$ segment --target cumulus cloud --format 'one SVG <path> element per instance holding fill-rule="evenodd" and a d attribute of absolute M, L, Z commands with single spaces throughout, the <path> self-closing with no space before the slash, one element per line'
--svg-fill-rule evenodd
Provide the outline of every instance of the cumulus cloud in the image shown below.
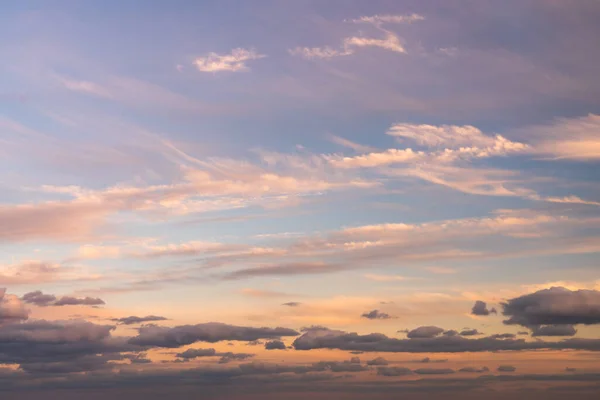
<path fill-rule="evenodd" d="M 470 336 L 481 335 L 481 331 L 480 333 L 477 329 L 464 329 L 466 330 L 462 330 L 459 334 L 462 336 Z"/>
<path fill-rule="evenodd" d="M 497 312 L 495 308 L 492 308 L 488 310 L 487 305 L 484 301 L 477 300 L 472 308 L 471 313 L 473 315 L 482 316 L 486 316 L 492 313 L 496 315 Z"/>
<path fill-rule="evenodd" d="M 220 353 L 221 356 L 218 362 L 220 364 L 224 364 L 229 363 L 235 361 L 242 361 L 246 360 L 255 356 L 254 354 L 244 353 L 237 353 L 228 352 L 224 353 Z"/>
<path fill-rule="evenodd" d="M 27 293 L 22 296 L 22 300 L 26 303 L 33 304 L 41 307 L 52 306 L 84 305 L 91 306 L 104 305 L 105 303 L 102 299 L 89 297 L 79 298 L 68 296 L 63 296 L 59 298 L 50 294 L 45 294 L 41 291 L 36 291 Z"/>
<path fill-rule="evenodd" d="M 502 366 L 498 366 L 497 371 L 500 372 L 512 372 L 516 371 L 516 367 L 508 365 L 500 365 Z"/>
<path fill-rule="evenodd" d="M 210 343 L 227 340 L 252 341 L 260 339 L 273 339 L 285 336 L 297 336 L 299 333 L 291 329 L 276 327 L 278 328 L 260 328 L 237 326 L 220 323 L 204 323 L 206 324 L 187 325 L 172 327 L 160 327 L 156 326 L 142 327 L 138 329 L 139 335 L 128 340 L 133 344 L 146 346 L 167 347 L 179 347 L 201 341 Z"/>
<path fill-rule="evenodd" d="M 24 306 L 23 302 L 16 296 L 11 294 L 7 294 L 5 288 L 0 288 L 0 325 L 8 321 L 8 323 L 28 319 L 29 312 Z"/>
<path fill-rule="evenodd" d="M 563 287 L 554 287 L 507 300 L 502 304 L 504 316 L 509 317 L 503 322 L 508 325 L 520 325 L 526 327 L 545 325 L 569 325 L 582 324 L 591 325 L 600 323 L 600 291 L 592 290 L 577 290 L 573 291 Z"/>
<path fill-rule="evenodd" d="M 53 304 L 56 300 L 56 296 L 49 294 L 45 294 L 41 291 L 37 290 L 37 291 L 27 293 L 22 296 L 22 300 L 26 303 L 33 304 L 41 307 L 46 306 Z"/>
<path fill-rule="evenodd" d="M 368 361 L 367 360 L 367 365 L 376 366 L 381 366 L 388 365 L 389 363 L 385 358 L 381 357 L 378 357 L 372 360 Z"/>
<path fill-rule="evenodd" d="M 447 353 L 522 350 L 539 350 L 546 349 L 565 350 L 569 349 L 577 350 L 600 351 L 600 339 L 566 339 L 558 342 L 534 341 L 530 342 L 520 339 L 511 338 L 500 335 L 472 339 L 460 336 L 431 336 L 403 339 L 390 338 L 380 333 L 373 333 L 365 335 L 332 330 L 307 331 L 293 342 L 293 347 L 297 350 L 328 349 L 337 349 L 347 351 L 382 352 L 415 353 L 431 353 L 442 352 Z"/>
<path fill-rule="evenodd" d="M 194 359 L 200 357 L 212 357 L 217 355 L 217 351 L 213 348 L 201 349 L 197 349 L 191 348 L 184 351 L 185 352 L 176 353 L 176 357 L 188 360 L 189 359 Z"/>
<path fill-rule="evenodd" d="M 489 372 L 489 368 L 487 367 L 478 368 L 476 367 L 464 367 L 460 369 L 459 368 L 458 372 L 473 373 L 478 373 Z"/>
<path fill-rule="evenodd" d="M 229 54 L 219 54 L 212 52 L 205 56 L 196 58 L 193 63 L 200 72 L 217 72 L 224 71 L 235 72 L 249 70 L 246 64 L 248 61 L 260 59 L 267 56 L 258 53 L 253 49 L 234 48 Z"/>
<path fill-rule="evenodd" d="M 69 296 L 63 296 L 57 300 L 51 305 L 56 306 L 60 306 L 79 305 L 94 306 L 99 305 L 103 305 L 106 303 L 102 299 L 98 298 L 87 297 L 81 298 L 77 298 Z"/>
<path fill-rule="evenodd" d="M 164 321 L 168 319 L 166 317 L 151 315 L 149 315 L 144 317 L 132 316 L 111 319 L 111 320 L 120 324 L 126 325 L 130 325 L 143 323 L 148 322 Z"/>
<path fill-rule="evenodd" d="M 286 348 L 286 344 L 279 340 L 274 340 L 272 341 L 267 341 L 265 344 L 264 348 L 267 350 L 285 350 Z"/>
<path fill-rule="evenodd" d="M 413 371 L 415 373 L 421 375 L 440 375 L 451 374 L 455 373 L 455 371 L 451 369 L 447 368 L 421 368 Z"/>
<path fill-rule="evenodd" d="M 411 339 L 424 338 L 432 338 L 438 336 L 444 332 L 444 329 L 434 326 L 422 326 L 408 332 L 407 337 Z"/>
<path fill-rule="evenodd" d="M 380 319 L 391 319 L 395 317 L 389 315 L 389 314 L 382 312 L 378 310 L 371 310 L 373 311 L 366 312 L 361 315 L 362 318 L 371 319 L 371 320 Z"/>
<path fill-rule="evenodd" d="M 532 335 L 530 335 L 534 337 L 547 336 L 574 336 L 577 332 L 573 325 L 554 325 L 532 326 Z"/>
<path fill-rule="evenodd" d="M 377 370 L 377 375 L 381 376 L 392 377 L 399 376 L 403 376 L 412 374 L 412 371 L 410 369 L 402 367 L 378 367 Z"/>

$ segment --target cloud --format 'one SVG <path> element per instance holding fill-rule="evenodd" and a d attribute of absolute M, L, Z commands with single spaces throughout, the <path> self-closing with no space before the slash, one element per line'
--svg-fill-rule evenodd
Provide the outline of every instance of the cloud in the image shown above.
<path fill-rule="evenodd" d="M 347 351 L 382 352 L 413 353 L 435 353 L 439 352 L 448 353 L 498 351 L 537 350 L 547 349 L 560 350 L 577 350 L 600 351 L 600 339 L 567 339 L 556 342 L 535 341 L 529 342 L 523 339 L 507 338 L 500 338 L 501 335 L 470 339 L 460 336 L 434 336 L 435 330 L 427 331 L 425 336 L 407 339 L 400 339 L 390 338 L 380 333 L 373 333 L 365 335 L 331 330 L 315 330 L 306 332 L 294 340 L 293 347 L 297 350 L 328 349 L 337 349 Z"/>
<path fill-rule="evenodd" d="M 16 296 L 11 294 L 7 294 L 5 288 L 0 288 L 0 326 L 4 323 L 9 323 L 17 321 L 24 320 L 28 319 L 29 312 L 25 308 L 23 302 Z"/>
<path fill-rule="evenodd" d="M 298 56 L 307 59 L 328 59 L 336 57 L 345 56 L 353 54 L 353 50 L 349 49 L 344 49 L 338 50 L 327 46 L 325 47 L 298 47 L 288 50 L 289 54 L 294 56 Z"/>
<path fill-rule="evenodd" d="M 110 320 L 121 324 L 126 325 L 141 324 L 139 323 L 149 322 L 164 321 L 168 319 L 164 317 L 152 315 L 150 315 L 143 317 L 131 316 L 119 318 L 114 318 Z"/>
<path fill-rule="evenodd" d="M 389 315 L 389 314 L 382 312 L 378 310 L 371 310 L 373 311 L 366 312 L 361 315 L 362 318 L 371 319 L 369 320 L 382 319 L 393 319 L 394 317 Z"/>
<path fill-rule="evenodd" d="M 487 305 L 484 301 L 477 300 L 472 308 L 471 313 L 473 315 L 482 316 L 486 316 L 492 313 L 492 314 L 496 314 L 497 312 L 495 308 L 492 308 L 488 310 Z"/>
<path fill-rule="evenodd" d="M 33 304 L 42 307 L 52 305 L 56 300 L 56 296 L 49 294 L 45 294 L 41 291 L 38 290 L 33 292 L 29 292 L 23 295 L 21 299 L 26 303 Z"/>
<path fill-rule="evenodd" d="M 464 367 L 460 369 L 459 368 L 458 372 L 473 373 L 478 373 L 489 372 L 489 368 L 487 367 L 478 368 L 474 367 Z"/>
<path fill-rule="evenodd" d="M 297 302 L 289 302 L 281 304 L 284 306 L 293 307 L 297 307 L 301 305 L 303 303 Z"/>
<path fill-rule="evenodd" d="M 464 336 L 472 336 L 479 335 L 483 334 L 476 329 L 465 329 L 467 330 L 462 330 L 459 334 L 459 335 Z"/>
<path fill-rule="evenodd" d="M 451 369 L 447 368 L 421 368 L 413 371 L 415 373 L 421 375 L 442 375 L 451 374 L 455 373 L 455 371 Z"/>
<path fill-rule="evenodd" d="M 227 352 L 225 353 L 221 353 L 221 357 L 218 362 L 220 364 L 224 364 L 236 361 L 242 361 L 246 360 L 255 356 L 254 354 L 242 353 L 237 353 Z"/>
<path fill-rule="evenodd" d="M 286 344 L 279 340 L 274 340 L 272 341 L 267 341 L 264 346 L 265 349 L 268 350 L 285 350 L 286 348 Z"/>
<path fill-rule="evenodd" d="M 532 326 L 532 337 L 549 336 L 574 336 L 577 332 L 573 325 L 545 325 L 541 326 Z"/>
<path fill-rule="evenodd" d="M 431 358 L 427 357 L 424 358 L 415 362 L 424 363 L 443 363 L 449 361 L 446 359 L 440 359 L 432 360 Z"/>
<path fill-rule="evenodd" d="M 384 358 L 382 357 L 378 357 L 372 360 L 368 361 L 367 360 L 367 365 L 374 366 L 384 366 L 389 364 L 389 362 Z"/>
<path fill-rule="evenodd" d="M 199 57 L 194 60 L 194 64 L 199 71 L 204 72 L 216 72 L 225 71 L 234 72 L 245 71 L 249 69 L 246 64 L 249 61 L 265 58 L 267 56 L 258 53 L 253 49 L 234 48 L 229 54 L 222 54 L 222 55 L 212 52 L 203 57 Z"/>
<path fill-rule="evenodd" d="M 77 298 L 69 296 L 63 296 L 57 300 L 51 305 L 55 306 L 59 306 L 82 305 L 94 306 L 99 305 L 103 305 L 106 303 L 102 299 L 98 298 L 87 297 L 81 298 Z"/>
<path fill-rule="evenodd" d="M 200 341 L 212 343 L 227 340 L 250 341 L 261 339 L 272 339 L 284 336 L 297 336 L 299 333 L 291 329 L 283 328 L 257 328 L 229 325 L 221 323 L 206 323 L 202 324 L 177 326 L 175 327 L 159 327 L 155 326 L 138 328 L 139 335 L 128 340 L 132 344 L 143 346 L 168 347 L 172 348 L 190 344 Z"/>
<path fill-rule="evenodd" d="M 394 275 L 386 275 L 368 274 L 363 275 L 366 279 L 375 281 L 380 282 L 385 282 L 404 281 L 410 278 L 407 278 L 402 276 Z"/>
<path fill-rule="evenodd" d="M 381 376 L 392 377 L 399 376 L 403 376 L 412 374 L 412 371 L 410 369 L 402 367 L 378 367 L 377 370 L 377 375 Z"/>
<path fill-rule="evenodd" d="M 424 20 L 426 18 L 424 16 L 414 13 L 413 14 L 403 15 L 391 15 L 387 14 L 383 15 L 363 16 L 356 19 L 351 20 L 351 22 L 356 23 L 368 23 L 378 25 L 376 24 L 387 23 L 397 24 L 400 23 L 410 23 Z"/>
<path fill-rule="evenodd" d="M 545 325 L 551 325 L 600 324 L 600 291 L 592 290 L 578 290 L 574 291 L 561 287 L 551 287 L 551 288 L 538 291 L 533 293 L 510 299 L 502 303 L 503 315 L 507 317 L 503 324 L 512 325 L 520 325 L 526 327 Z"/>
<path fill-rule="evenodd" d="M 444 329 L 434 326 L 422 326 L 412 330 L 407 333 L 407 337 L 411 339 L 419 338 L 432 338 L 438 336 L 444 332 Z"/>
<path fill-rule="evenodd" d="M 184 351 L 185 352 L 176 353 L 176 357 L 188 360 L 193 359 L 200 357 L 212 357 L 218 355 L 214 348 L 200 349 L 195 349 L 191 348 Z"/>
<path fill-rule="evenodd" d="M 497 368 L 498 373 L 499 372 L 512 372 L 516 371 L 516 367 L 508 365 L 502 365 Z"/>

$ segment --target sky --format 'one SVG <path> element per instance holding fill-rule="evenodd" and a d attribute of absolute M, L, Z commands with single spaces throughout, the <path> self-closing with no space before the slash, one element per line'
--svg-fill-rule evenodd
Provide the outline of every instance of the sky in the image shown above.
<path fill-rule="evenodd" d="M 215 399 L 238 400 L 271 399 L 454 399 L 597 399 L 600 393 L 600 87 L 597 68 L 600 63 L 600 2 L 593 0 L 428 0 L 166 1 L 10 0 L 0 3 L 0 398 L 5 399 Z"/>

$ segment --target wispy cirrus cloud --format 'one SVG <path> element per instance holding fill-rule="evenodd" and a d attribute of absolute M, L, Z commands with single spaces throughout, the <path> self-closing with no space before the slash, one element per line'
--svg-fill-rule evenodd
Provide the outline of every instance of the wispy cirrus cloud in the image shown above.
<path fill-rule="evenodd" d="M 253 49 L 236 48 L 227 54 L 220 54 L 213 52 L 208 53 L 206 56 L 198 57 L 193 62 L 199 72 L 221 72 L 223 71 L 234 72 L 246 71 L 250 68 L 246 65 L 248 61 L 256 60 L 267 57 L 266 55 L 258 53 Z"/>

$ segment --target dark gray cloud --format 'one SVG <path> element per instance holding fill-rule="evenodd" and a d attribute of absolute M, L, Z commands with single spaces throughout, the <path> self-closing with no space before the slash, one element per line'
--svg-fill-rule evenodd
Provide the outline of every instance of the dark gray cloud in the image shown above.
<path fill-rule="evenodd" d="M 496 314 L 497 310 L 494 308 L 488 309 L 487 305 L 484 301 L 477 300 L 472 308 L 471 313 L 471 314 L 479 316 L 487 316 L 491 314 Z"/>
<path fill-rule="evenodd" d="M 421 368 L 413 371 L 415 373 L 421 375 L 440 375 L 451 374 L 455 373 L 455 371 L 451 369 L 447 368 Z"/>
<path fill-rule="evenodd" d="M 301 305 L 303 303 L 297 302 L 287 302 L 282 304 L 284 306 L 293 307 L 297 307 Z"/>
<path fill-rule="evenodd" d="M 350 363 L 357 364 L 361 364 L 361 361 L 359 357 L 353 357 L 350 359 Z"/>
<path fill-rule="evenodd" d="M 150 315 L 143 317 L 131 316 L 120 318 L 114 318 L 110 320 L 119 324 L 128 325 L 138 324 L 146 322 L 164 321 L 168 319 L 166 317 Z"/>
<path fill-rule="evenodd" d="M 424 363 L 443 363 L 449 361 L 446 359 L 431 359 L 430 357 L 426 357 L 424 358 L 415 362 Z"/>
<path fill-rule="evenodd" d="M 221 357 L 218 362 L 220 364 L 224 364 L 235 361 L 242 361 L 246 360 L 255 356 L 254 354 L 244 353 L 237 353 L 227 352 L 225 353 L 218 353 Z"/>
<path fill-rule="evenodd" d="M 528 341 L 524 339 L 508 338 L 500 338 L 496 335 L 474 339 L 458 336 L 449 337 L 445 336 L 421 337 L 402 339 L 391 338 L 379 333 L 374 333 L 363 335 L 338 331 L 309 331 L 294 340 L 293 347 L 297 350 L 307 350 L 324 348 L 348 351 L 383 352 L 404 352 L 411 353 L 428 352 L 432 353 L 439 352 L 447 352 L 452 353 L 465 352 L 554 349 L 559 350 L 565 349 L 596 351 L 600 351 L 600 339 L 590 339 L 574 338 L 555 342 L 537 341 Z"/>
<path fill-rule="evenodd" d="M 434 326 L 422 326 L 412 330 L 407 333 L 407 337 L 411 339 L 420 338 L 432 338 L 438 336 L 444 332 L 444 329 Z"/>
<path fill-rule="evenodd" d="M 444 331 L 443 334 L 445 336 L 455 336 L 459 334 L 459 332 L 455 330 L 446 330 L 448 331 Z"/>
<path fill-rule="evenodd" d="M 199 349 L 195 349 L 191 348 L 176 354 L 176 358 L 177 357 L 188 360 L 193 359 L 200 357 L 209 357 L 216 356 L 217 354 L 216 350 L 213 348 Z"/>
<path fill-rule="evenodd" d="M 56 300 L 56 296 L 49 294 L 45 294 L 41 291 L 37 290 L 38 291 L 29 292 L 23 295 L 21 299 L 26 303 L 36 305 L 42 307 L 52 305 Z"/>
<path fill-rule="evenodd" d="M 69 296 L 63 296 L 56 301 L 51 305 L 55 306 L 59 306 L 80 305 L 85 305 L 90 306 L 103 305 L 106 303 L 102 299 L 98 298 L 87 297 L 81 298 L 77 298 Z"/>
<path fill-rule="evenodd" d="M 565 370 L 565 372 L 576 372 L 577 370 L 576 368 L 568 367 L 566 367 Z"/>
<path fill-rule="evenodd" d="M 146 357 L 146 353 L 138 353 L 136 354 L 129 354 L 123 355 L 123 359 L 127 359 L 130 360 L 131 364 L 148 364 L 152 363 L 152 360 L 151 360 Z"/>
<path fill-rule="evenodd" d="M 488 336 L 489 338 L 496 339 L 512 339 L 516 338 L 516 335 L 512 333 L 502 333 L 500 334 L 495 334 Z"/>
<path fill-rule="evenodd" d="M 174 327 L 140 327 L 138 336 L 129 339 L 129 343 L 144 346 L 167 347 L 173 348 L 202 341 L 212 343 L 222 341 L 236 340 L 241 341 L 252 341 L 260 339 L 277 339 L 283 336 L 296 336 L 300 334 L 292 329 L 278 327 L 276 328 L 260 328 L 237 326 L 220 323 L 205 323 L 203 324 L 178 326 Z"/>
<path fill-rule="evenodd" d="M 516 371 L 516 367 L 509 365 L 500 365 L 502 366 L 498 366 L 497 369 L 498 372 L 512 372 Z"/>
<path fill-rule="evenodd" d="M 267 350 L 285 350 L 286 348 L 286 344 L 279 340 L 273 340 L 271 341 L 267 341 L 265 344 L 264 348 Z"/>
<path fill-rule="evenodd" d="M 458 372 L 471 373 L 478 373 L 489 372 L 489 368 L 487 367 L 478 368 L 474 367 L 464 367 L 460 369 L 459 368 Z"/>
<path fill-rule="evenodd" d="M 103 305 L 106 303 L 102 299 L 89 297 L 79 298 L 68 296 L 63 296 L 58 299 L 55 295 L 45 294 L 41 291 L 37 291 L 29 292 L 23 295 L 21 299 L 26 303 L 36 305 L 41 307 L 52 306 L 84 305 L 92 306 Z"/>
<path fill-rule="evenodd" d="M 88 371 L 107 368 L 109 361 L 122 360 L 121 352 L 140 351 L 139 347 L 128 344 L 125 339 L 110 336 L 114 326 L 94 324 L 90 322 L 78 320 L 64 321 L 54 321 L 36 320 L 26 322 L 7 324 L 0 326 L 0 363 L 19 364 L 23 370 L 38 373 L 63 373 L 79 371 Z"/>
<path fill-rule="evenodd" d="M 545 325 L 541 326 L 532 326 L 532 337 L 551 336 L 574 336 L 577 332 L 573 325 Z"/>
<path fill-rule="evenodd" d="M 412 371 L 410 369 L 402 367 L 378 367 L 377 370 L 377 375 L 381 376 L 392 377 L 399 376 L 403 376 L 412 374 Z"/>
<path fill-rule="evenodd" d="M 367 360 L 367 365 L 374 366 L 384 366 L 389 364 L 389 362 L 384 358 L 382 357 L 378 357 L 372 360 L 368 361 Z"/>
<path fill-rule="evenodd" d="M 501 304 L 503 308 L 503 316 L 509 317 L 503 322 L 508 325 L 519 325 L 527 327 L 546 325 L 553 325 L 600 324 L 600 291 L 592 290 L 582 290 L 572 291 L 563 287 L 553 287 L 515 298 L 509 300 Z"/>
<path fill-rule="evenodd" d="M 467 330 L 462 330 L 459 334 L 462 336 L 473 336 L 479 335 L 483 334 L 476 329 L 465 329 Z"/>
<path fill-rule="evenodd" d="M 384 312 L 380 312 L 379 310 L 371 310 L 373 311 L 366 312 L 361 315 L 362 318 L 371 319 L 371 320 L 380 319 L 390 319 L 395 318 Z"/>

